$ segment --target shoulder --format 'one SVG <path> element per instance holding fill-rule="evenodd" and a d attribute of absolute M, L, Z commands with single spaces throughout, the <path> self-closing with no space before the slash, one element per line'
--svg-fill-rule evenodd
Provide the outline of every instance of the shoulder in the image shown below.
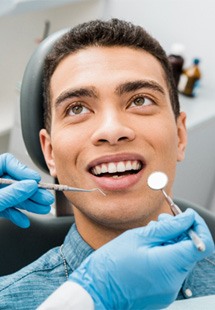
<path fill-rule="evenodd" d="M 215 288 L 215 253 L 212 253 L 214 254 L 210 256 L 197 263 L 193 270 L 185 282 L 184 286 L 183 287 L 183 291 L 185 291 L 189 288 L 192 292 L 192 297 L 194 297 L 205 296 L 214 294 Z"/>
<path fill-rule="evenodd" d="M 213 295 L 215 291 L 215 254 L 214 252 L 211 256 L 204 259 L 196 264 L 192 271 L 188 276 L 184 282 L 182 287 L 177 297 L 178 300 L 183 299 L 185 299 L 193 297 L 199 297 L 204 296 Z"/>
<path fill-rule="evenodd" d="M 215 274 L 215 251 L 212 255 L 204 259 L 197 263 L 195 268 L 194 269 L 195 272 L 198 273 L 202 273 L 204 272 L 206 277 L 208 277 L 208 273 L 211 272 Z M 215 278 L 214 276 L 214 280 L 215 282 Z"/>
<path fill-rule="evenodd" d="M 38 305 L 44 300 L 58 287 L 67 280 L 66 279 L 62 259 L 59 253 L 59 249 L 58 247 L 49 251 L 34 262 L 17 272 L 11 275 L 0 277 L 0 308 L 4 310 L 4 305 L 13 305 L 16 309 L 25 309 L 23 303 L 27 304 L 30 299 L 30 304 L 34 305 Z M 17 306 L 21 301 L 20 308 Z"/>

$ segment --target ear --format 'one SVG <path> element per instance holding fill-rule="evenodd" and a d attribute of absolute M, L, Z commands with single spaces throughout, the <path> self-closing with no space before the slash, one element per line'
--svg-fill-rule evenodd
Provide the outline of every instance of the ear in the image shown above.
<path fill-rule="evenodd" d="M 179 162 L 183 160 L 185 157 L 185 150 L 187 143 L 187 138 L 186 121 L 186 116 L 185 112 L 181 112 L 177 119 L 177 123 L 178 139 L 178 150 L 177 159 Z"/>
<path fill-rule="evenodd" d="M 39 134 L 41 147 L 42 149 L 45 160 L 50 172 L 50 175 L 55 178 L 56 178 L 56 170 L 54 157 L 52 149 L 51 137 L 49 133 L 48 133 L 46 129 L 42 129 Z"/>

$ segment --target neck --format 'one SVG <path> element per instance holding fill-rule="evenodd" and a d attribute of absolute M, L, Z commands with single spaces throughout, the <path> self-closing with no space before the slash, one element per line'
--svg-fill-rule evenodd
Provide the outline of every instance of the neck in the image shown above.
<path fill-rule="evenodd" d="M 95 250 L 107 243 L 121 234 L 125 231 L 136 227 L 146 226 L 149 222 L 149 218 L 148 217 L 137 223 L 137 222 L 129 227 L 124 227 L 116 229 L 117 228 L 113 228 L 113 226 L 109 227 L 94 221 L 88 217 L 75 207 L 74 208 L 74 213 L 76 224 L 78 231 L 84 240 Z M 156 212 L 150 216 L 150 220 L 154 220 L 156 221 L 158 216 L 160 213 Z M 165 208 L 162 211 L 162 213 L 167 213 L 172 214 L 170 210 L 168 205 L 166 204 Z"/>
<path fill-rule="evenodd" d="M 74 212 L 76 224 L 78 231 L 84 240 L 95 250 L 99 248 L 119 235 L 124 232 L 124 230 L 120 230 L 104 227 L 104 226 L 94 222 L 94 221 L 87 217 L 81 212 L 78 209 L 74 208 Z"/>

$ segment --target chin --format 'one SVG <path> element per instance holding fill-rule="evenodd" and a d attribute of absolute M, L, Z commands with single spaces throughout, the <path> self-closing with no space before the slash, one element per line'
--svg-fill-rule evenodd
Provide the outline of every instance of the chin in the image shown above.
<path fill-rule="evenodd" d="M 110 229 L 119 230 L 126 230 L 130 229 L 144 226 L 148 224 L 148 223 L 151 219 L 149 221 L 149 214 L 143 214 L 143 211 L 139 214 L 133 210 L 128 211 L 128 207 L 126 210 L 115 210 L 117 209 L 110 208 L 108 214 L 106 211 L 102 210 L 98 211 L 98 209 L 94 212 L 86 212 L 85 210 L 85 216 L 92 222 L 96 225 L 102 226 Z"/>

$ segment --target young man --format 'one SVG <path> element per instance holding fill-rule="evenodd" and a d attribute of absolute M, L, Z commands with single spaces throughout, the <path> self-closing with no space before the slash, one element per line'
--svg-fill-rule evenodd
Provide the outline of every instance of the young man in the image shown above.
<path fill-rule="evenodd" d="M 55 268 L 63 256 L 68 274 L 76 269 L 88 255 L 129 229 L 145 226 L 152 221 L 156 221 L 161 213 L 172 214 L 161 193 L 150 190 L 147 185 L 147 179 L 151 173 L 158 170 L 167 173 L 169 180 L 166 190 L 170 195 L 177 162 L 183 160 L 186 143 L 185 113 L 179 111 L 178 97 L 166 55 L 160 45 L 141 28 L 119 20 L 112 20 L 108 22 L 94 21 L 75 27 L 57 43 L 47 58 L 44 70 L 45 128 L 41 130 L 40 137 L 43 153 L 52 176 L 57 177 L 60 183 L 83 188 L 99 188 L 105 192 L 106 197 L 97 192 L 89 194 L 66 193 L 67 198 L 72 202 L 77 225 L 68 234 L 60 256 L 59 249 L 54 250 L 10 279 L 5 279 L 3 295 L 11 299 L 15 285 L 23 288 L 31 278 L 30 274 L 37 274 L 39 281 L 41 300 L 64 281 L 65 277 L 62 268 L 57 273 Z M 208 281 L 207 271 L 214 272 L 214 256 L 207 260 L 201 261 L 185 281 L 177 299 L 213 294 L 215 286 L 215 280 Z M 43 276 L 38 276 L 39 267 Z M 6 285 L 10 288 L 5 290 Z"/>

